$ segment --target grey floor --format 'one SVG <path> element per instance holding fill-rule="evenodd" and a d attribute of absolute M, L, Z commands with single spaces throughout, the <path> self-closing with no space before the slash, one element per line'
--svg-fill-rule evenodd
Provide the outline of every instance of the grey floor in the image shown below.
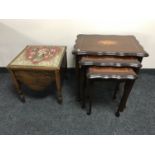
<path fill-rule="evenodd" d="M 75 82 L 75 75 L 74 71 L 68 71 L 68 79 L 65 79 L 63 86 L 63 95 L 64 101 L 62 105 L 58 104 L 55 98 L 55 93 L 54 88 L 50 90 L 51 94 L 45 93 L 47 94 L 42 95 L 34 93 L 25 89 L 26 97 L 26 103 L 24 104 L 21 103 L 15 91 L 12 86 L 12 82 L 8 73 L 0 73 L 0 134 L 8 135 L 13 134 L 17 135 L 22 134 L 28 134 L 32 135 L 41 134 L 53 134 L 59 135 L 70 134 L 76 134 L 80 135 L 87 134 L 96 134 L 120 135 L 129 134 L 133 135 L 136 134 L 140 135 L 147 134 L 155 134 L 155 70 L 141 70 L 138 80 L 136 82 L 128 100 L 127 107 L 120 117 L 116 118 L 114 114 L 115 111 L 119 102 L 119 98 L 120 94 L 118 94 L 118 98 L 113 102 L 112 97 L 115 83 L 111 82 L 101 82 L 95 84 L 93 108 L 92 114 L 89 116 L 87 116 L 85 110 L 81 108 L 79 102 L 76 101 Z"/>

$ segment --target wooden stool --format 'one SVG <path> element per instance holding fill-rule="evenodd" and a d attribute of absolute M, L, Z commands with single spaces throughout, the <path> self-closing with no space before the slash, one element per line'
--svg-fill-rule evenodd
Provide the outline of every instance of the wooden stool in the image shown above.
<path fill-rule="evenodd" d="M 91 86 L 93 81 L 96 80 L 114 80 L 121 81 L 125 82 L 124 89 L 124 91 L 118 108 L 115 114 L 118 118 L 120 116 L 120 112 L 123 112 L 124 108 L 125 110 L 127 100 L 134 83 L 134 82 L 137 77 L 137 76 L 133 69 L 131 68 L 125 68 L 105 67 L 90 67 L 87 72 L 86 79 L 86 88 L 85 90 L 83 86 L 83 107 L 85 107 L 85 95 L 87 91 L 89 98 L 89 106 L 87 112 L 88 116 L 89 115 L 91 114 L 92 100 L 92 91 Z"/>
<path fill-rule="evenodd" d="M 45 90 L 48 86 L 50 86 L 52 82 L 54 82 L 56 86 L 57 99 L 60 104 L 63 100 L 62 95 L 62 89 L 61 78 L 62 72 L 66 70 L 68 68 L 67 67 L 66 46 L 54 46 L 32 45 L 28 45 L 23 49 L 21 53 L 14 58 L 9 64 L 7 67 L 11 74 L 13 82 L 17 91 L 22 102 L 25 102 L 25 97 L 22 91 L 22 86 L 23 84 L 30 88 L 32 90 L 37 91 L 41 91 Z"/>

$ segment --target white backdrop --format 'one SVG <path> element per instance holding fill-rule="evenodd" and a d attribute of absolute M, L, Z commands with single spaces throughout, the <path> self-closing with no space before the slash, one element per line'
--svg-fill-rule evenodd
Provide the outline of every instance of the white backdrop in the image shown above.
<path fill-rule="evenodd" d="M 143 63 L 145 68 L 155 68 L 155 9 L 154 0 L 0 0 L 0 19 L 25 19 L 23 20 L 0 20 L 0 66 L 4 66 L 8 64 L 8 62 L 28 44 L 64 44 L 68 46 L 68 56 L 69 66 L 73 65 L 71 50 L 73 46 L 75 38 L 78 33 L 91 33 L 114 34 L 131 34 L 135 35 L 150 55 L 150 57 L 145 59 Z M 96 154 L 100 155 L 105 154 L 115 154 L 124 155 L 125 151 L 127 155 L 136 154 L 146 155 L 144 154 L 154 155 L 154 136 L 97 136 L 87 136 L 87 139 L 83 136 L 39 136 L 34 138 L 34 136 L 1 136 L 0 147 L 1 145 L 1 154 L 6 155 L 12 154 L 19 155 L 36 154 L 40 155 L 44 153 L 48 155 L 54 154 L 58 155 L 63 154 L 73 155 L 86 154 L 92 155 Z M 50 20 L 26 20 L 28 19 L 52 19 Z M 121 151 L 119 150 L 121 145 Z"/>
<path fill-rule="evenodd" d="M 149 57 L 144 59 L 143 64 L 143 68 L 155 68 L 155 30 L 155 15 L 153 6 L 154 6 L 151 0 L 145 0 L 141 1 L 137 0 L 116 0 L 118 1 L 110 0 L 101 0 L 84 1 L 66 0 L 65 1 L 59 0 L 50 2 L 46 0 L 42 1 L 38 1 L 37 4 L 33 1 L 28 0 L 24 2 L 22 1 L 16 0 L 8 4 L 7 1 L 4 4 L 0 6 L 0 11 L 1 15 L 3 19 L 0 20 L 0 66 L 6 66 L 10 61 L 14 57 L 28 44 L 44 44 L 63 45 L 67 45 L 68 59 L 68 66 L 73 68 L 74 64 L 73 56 L 71 52 L 73 48 L 74 43 L 77 34 L 83 33 L 88 34 L 120 34 L 127 35 L 125 34 L 135 35 L 140 42 L 144 48 L 150 55 Z M 15 9 L 11 6 L 15 4 L 14 3 L 18 4 Z M 19 19 L 5 19 L 7 18 L 21 18 Z M 9 8 L 6 11 L 5 7 Z"/>

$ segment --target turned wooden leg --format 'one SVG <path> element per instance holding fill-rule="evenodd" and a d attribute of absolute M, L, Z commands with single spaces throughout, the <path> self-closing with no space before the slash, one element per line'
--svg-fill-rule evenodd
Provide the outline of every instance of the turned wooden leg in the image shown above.
<path fill-rule="evenodd" d="M 21 85 L 19 81 L 17 80 L 13 71 L 11 69 L 10 71 L 13 83 L 19 95 L 20 100 L 24 103 L 25 101 L 25 97 L 21 89 Z"/>
<path fill-rule="evenodd" d="M 93 87 L 93 81 L 89 79 L 87 81 L 87 90 L 89 101 L 88 99 L 88 104 L 87 115 L 90 115 L 92 111 L 92 102 L 93 90 L 92 85 Z"/>
<path fill-rule="evenodd" d="M 63 77 L 66 77 L 67 80 L 67 53 L 65 51 L 64 60 L 64 72 L 65 76 Z"/>
<path fill-rule="evenodd" d="M 81 89 L 80 91 L 81 93 L 80 92 L 80 97 L 82 102 L 81 107 L 84 108 L 85 108 L 85 92 L 84 79 L 84 69 L 82 66 L 80 74 L 80 83 L 81 87 L 79 88 Z"/>
<path fill-rule="evenodd" d="M 135 81 L 136 80 L 126 80 L 124 87 L 124 91 L 119 105 L 117 112 L 115 114 L 118 118 L 120 116 L 120 112 L 123 112 L 124 108 L 125 110 L 127 100 L 132 88 Z"/>
<path fill-rule="evenodd" d="M 81 94 L 80 89 L 80 71 L 79 60 L 79 56 L 76 55 L 75 58 L 75 63 L 76 61 L 75 67 L 76 71 L 76 75 L 77 89 L 77 100 L 80 101 L 81 100 L 80 95 L 81 97 L 80 92 Z"/>
<path fill-rule="evenodd" d="M 117 95 L 118 90 L 119 92 L 119 87 L 121 82 L 119 81 L 117 81 L 116 85 L 113 96 L 113 99 L 116 99 Z"/>
<path fill-rule="evenodd" d="M 85 104 L 86 92 L 86 77 L 87 79 L 86 74 L 86 68 L 84 67 L 81 68 L 80 76 L 81 80 L 80 78 L 81 85 L 80 83 L 81 87 L 80 89 L 82 90 L 80 90 L 81 94 L 79 95 L 81 95 L 82 103 L 82 108 L 85 108 Z"/>
<path fill-rule="evenodd" d="M 56 78 L 56 83 L 57 95 L 57 99 L 59 103 L 62 103 L 62 98 L 61 85 L 61 79 L 60 70 L 56 70 L 55 72 Z"/>

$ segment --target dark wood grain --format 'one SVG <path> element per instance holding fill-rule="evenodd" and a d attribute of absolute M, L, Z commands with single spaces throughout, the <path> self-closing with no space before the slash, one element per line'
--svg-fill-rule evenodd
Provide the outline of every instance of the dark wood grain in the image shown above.
<path fill-rule="evenodd" d="M 139 43 L 135 37 L 135 36 L 130 35 L 126 36 L 120 35 L 88 35 L 82 34 L 77 36 L 77 39 L 74 47 L 73 54 L 82 55 L 104 55 L 123 56 L 131 56 L 144 57 L 148 56 L 148 54 Z"/>
<path fill-rule="evenodd" d="M 121 98 L 121 100 L 118 108 L 115 114 L 118 118 L 120 116 L 120 112 L 124 112 L 123 111 L 126 107 L 127 100 L 131 91 L 134 84 L 135 80 L 131 80 L 127 79 L 125 82 L 123 94 Z"/>
<path fill-rule="evenodd" d="M 105 66 L 121 67 L 129 67 L 140 68 L 142 65 L 141 64 L 136 57 L 122 57 L 106 56 L 83 56 L 80 61 L 79 60 L 80 65 L 85 66 L 103 66 L 107 67 Z"/>
<path fill-rule="evenodd" d="M 45 89 L 46 89 L 46 87 L 50 85 L 52 81 L 56 80 L 55 79 L 55 75 L 53 70 L 53 72 L 51 71 L 44 71 L 28 70 L 15 70 L 14 73 L 17 80 L 26 85 L 33 90 L 37 91 L 41 91 Z"/>
<path fill-rule="evenodd" d="M 96 78 L 102 79 L 100 78 L 105 79 L 136 79 L 137 77 L 137 76 L 133 69 L 131 68 L 123 68 L 107 67 L 91 67 L 88 69 L 87 76 L 90 79 L 98 79 Z"/>

